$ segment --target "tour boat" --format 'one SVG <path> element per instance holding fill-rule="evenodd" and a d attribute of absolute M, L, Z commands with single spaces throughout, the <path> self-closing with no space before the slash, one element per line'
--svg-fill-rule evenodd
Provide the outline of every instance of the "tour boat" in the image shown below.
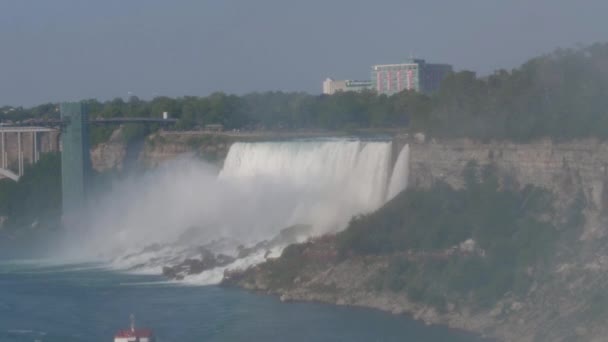
<path fill-rule="evenodd" d="M 129 330 L 122 330 L 116 333 L 114 338 L 114 342 L 154 342 L 155 340 L 152 331 L 148 329 L 135 329 L 135 322 L 134 317 L 135 316 L 131 315 L 131 325 Z"/>

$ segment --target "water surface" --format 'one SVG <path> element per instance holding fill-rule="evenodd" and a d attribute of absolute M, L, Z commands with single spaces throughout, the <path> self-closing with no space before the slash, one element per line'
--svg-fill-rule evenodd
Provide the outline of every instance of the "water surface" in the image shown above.
<path fill-rule="evenodd" d="M 19 341 L 61 342 L 72 341 L 112 341 L 114 332 L 128 326 L 130 313 L 136 314 L 138 325 L 152 328 L 161 341 L 398 341 L 424 342 L 455 341 L 479 341 L 468 335 L 439 327 L 430 327 L 402 316 L 396 316 L 372 310 L 341 307 L 314 303 L 282 303 L 274 297 L 254 294 L 238 290 L 221 288 L 216 286 L 190 287 L 168 283 L 157 277 L 131 275 L 115 272 L 94 264 L 64 265 L 42 264 L 35 262 L 0 262 L 0 342 Z"/>

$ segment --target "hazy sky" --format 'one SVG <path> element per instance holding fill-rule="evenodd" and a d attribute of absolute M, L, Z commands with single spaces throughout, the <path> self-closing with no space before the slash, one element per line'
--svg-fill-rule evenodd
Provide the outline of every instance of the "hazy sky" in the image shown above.
<path fill-rule="evenodd" d="M 32 105 L 44 102 L 96 98 L 103 100 L 132 93 L 146 99 L 159 95 L 206 95 L 214 91 L 237 93 L 272 90 L 320 92 L 324 77 L 368 79 L 371 64 L 399 62 L 413 54 L 428 61 L 452 63 L 456 69 L 470 69 L 485 74 L 499 68 L 512 68 L 532 57 L 555 49 L 608 40 L 608 0 L 428 0 L 422 1 L 392 0 L 100 0 L 0 0 L 0 105 Z"/>

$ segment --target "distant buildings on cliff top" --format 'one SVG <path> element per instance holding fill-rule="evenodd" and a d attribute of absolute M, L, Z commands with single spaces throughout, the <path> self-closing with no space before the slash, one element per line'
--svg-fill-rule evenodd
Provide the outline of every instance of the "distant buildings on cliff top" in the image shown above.
<path fill-rule="evenodd" d="M 371 81 L 335 80 L 328 78 L 323 82 L 323 94 L 331 95 L 339 92 L 373 90 L 380 94 L 392 95 L 405 90 L 410 90 L 423 93 L 432 93 L 438 90 L 441 83 L 446 76 L 453 71 L 452 66 L 447 64 L 431 64 L 422 59 L 412 59 L 407 59 L 404 63 L 396 64 L 391 64 L 375 65 L 371 67 Z"/>

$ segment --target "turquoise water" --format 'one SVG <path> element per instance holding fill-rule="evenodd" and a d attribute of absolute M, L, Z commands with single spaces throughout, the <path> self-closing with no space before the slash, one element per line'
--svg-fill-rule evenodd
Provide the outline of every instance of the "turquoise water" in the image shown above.
<path fill-rule="evenodd" d="M 189 287 L 166 283 L 158 277 L 128 275 L 107 270 L 97 265 L 43 265 L 32 262 L 0 262 L 0 341 L 38 341 L 42 342 L 91 341 L 111 341 L 115 332 L 128 326 L 130 313 L 136 314 L 138 326 L 152 328 L 161 341 L 416 341 L 479 341 L 470 336 L 443 328 L 430 327 L 402 316 L 396 316 L 372 310 L 358 309 L 311 303 L 283 303 L 271 296 L 258 295 L 238 290 L 216 287 Z"/>

